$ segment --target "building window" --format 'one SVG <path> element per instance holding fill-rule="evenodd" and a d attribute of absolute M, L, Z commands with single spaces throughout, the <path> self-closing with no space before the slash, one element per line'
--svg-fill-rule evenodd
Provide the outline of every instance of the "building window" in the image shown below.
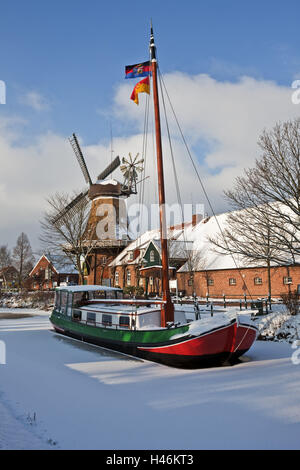
<path fill-rule="evenodd" d="M 261 277 L 255 277 L 254 280 L 254 285 L 261 285 L 263 284 L 262 279 Z"/>
<path fill-rule="evenodd" d="M 117 270 L 115 273 L 115 285 L 119 285 L 119 273 Z"/>
<path fill-rule="evenodd" d="M 134 253 L 133 252 L 129 252 L 129 259 L 131 262 L 134 258 Z"/>
<path fill-rule="evenodd" d="M 128 269 L 127 272 L 127 285 L 131 285 L 131 273 Z"/>
<path fill-rule="evenodd" d="M 236 278 L 229 278 L 229 285 L 232 286 L 236 286 Z"/>
<path fill-rule="evenodd" d="M 103 314 L 102 317 L 102 324 L 106 326 L 112 326 L 112 316 L 107 314 Z"/>
<path fill-rule="evenodd" d="M 150 253 L 150 262 L 154 262 L 155 260 L 155 254 L 154 250 L 151 250 Z"/>
<path fill-rule="evenodd" d="M 106 265 L 107 261 L 107 256 L 103 256 L 101 259 L 101 263 L 102 265 Z"/>
<path fill-rule="evenodd" d="M 292 278 L 290 277 L 283 277 L 283 284 L 287 285 L 292 284 Z"/>
<path fill-rule="evenodd" d="M 192 279 L 188 279 L 188 286 L 192 286 L 193 284 L 193 283 Z"/>
<path fill-rule="evenodd" d="M 150 286 L 153 286 L 153 280 L 154 280 L 152 276 L 149 277 L 149 282 Z"/>
<path fill-rule="evenodd" d="M 207 285 L 210 286 L 214 285 L 214 280 L 212 278 L 208 278 L 207 281 Z"/>

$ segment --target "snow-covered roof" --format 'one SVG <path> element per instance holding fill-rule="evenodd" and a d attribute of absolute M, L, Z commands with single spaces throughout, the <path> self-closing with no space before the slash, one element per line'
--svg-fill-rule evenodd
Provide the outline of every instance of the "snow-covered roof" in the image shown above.
<path fill-rule="evenodd" d="M 115 267 L 123 264 L 126 259 L 126 264 L 134 264 L 138 262 L 142 254 L 137 258 L 131 262 L 127 263 L 127 255 L 132 251 L 136 249 L 140 249 L 146 248 L 149 242 L 155 238 L 159 238 L 159 229 L 150 230 L 145 232 L 135 240 L 130 243 L 109 265 L 111 267 Z"/>
<path fill-rule="evenodd" d="M 70 263 L 70 261 L 62 256 L 58 255 L 48 254 L 42 254 L 29 274 L 30 277 L 36 268 L 41 260 L 41 259 L 45 258 L 49 264 L 51 264 L 53 268 L 57 274 L 78 274 L 78 272 L 74 266 L 74 265 Z"/>
<path fill-rule="evenodd" d="M 221 234 L 220 230 L 225 230 L 227 217 L 235 212 L 228 212 L 213 216 L 199 220 L 196 224 L 186 223 L 183 233 L 181 226 L 176 227 L 170 234 L 171 238 L 175 240 L 170 245 L 171 250 L 177 250 L 186 252 L 189 248 L 191 254 L 191 258 L 193 265 L 193 270 L 204 271 L 255 267 L 264 266 L 263 261 L 251 262 L 246 260 L 239 255 L 223 254 L 217 253 L 208 238 L 213 238 Z M 150 242 L 154 243 L 160 252 L 160 233 L 158 229 L 147 231 L 134 241 L 127 246 L 114 260 L 109 266 L 113 267 L 124 264 L 136 264 L 142 259 L 143 252 L 135 260 L 129 261 L 128 253 L 138 248 L 143 250 L 147 248 Z M 186 262 L 177 272 L 186 272 L 190 271 L 189 262 Z M 176 258 L 174 251 L 170 257 Z M 289 210 L 283 206 L 282 210 Z"/>
<path fill-rule="evenodd" d="M 77 292 L 96 291 L 119 291 L 122 289 L 99 285 L 77 285 L 75 286 L 68 286 L 56 287 L 56 290 L 66 290 L 70 292 Z"/>

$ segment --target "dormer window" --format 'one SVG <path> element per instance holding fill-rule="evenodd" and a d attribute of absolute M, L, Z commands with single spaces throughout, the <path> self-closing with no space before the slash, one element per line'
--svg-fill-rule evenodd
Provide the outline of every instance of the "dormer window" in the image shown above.
<path fill-rule="evenodd" d="M 154 262 L 155 260 L 155 254 L 154 250 L 151 250 L 150 253 L 150 262 Z"/>
<path fill-rule="evenodd" d="M 131 252 L 129 252 L 129 259 L 131 262 L 134 258 L 134 254 L 131 250 Z"/>

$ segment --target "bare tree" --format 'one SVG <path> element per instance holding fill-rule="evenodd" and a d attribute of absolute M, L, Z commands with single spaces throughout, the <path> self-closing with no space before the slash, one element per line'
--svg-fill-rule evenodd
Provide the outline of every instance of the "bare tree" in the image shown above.
<path fill-rule="evenodd" d="M 226 226 L 222 234 L 210 238 L 217 251 L 233 255 L 238 254 L 243 260 L 247 260 L 251 264 L 261 264 L 266 266 L 268 270 L 268 276 L 269 294 L 271 294 L 271 284 L 270 267 L 272 262 L 279 265 L 296 264 L 296 256 L 300 253 L 300 119 L 283 123 L 279 123 L 270 131 L 265 131 L 261 134 L 258 144 L 262 152 L 261 158 L 256 160 L 254 168 L 246 169 L 241 177 L 236 178 L 234 188 L 224 193 L 233 211 L 226 219 Z"/>
<path fill-rule="evenodd" d="M 205 255 L 203 248 L 202 250 L 186 250 L 186 256 L 187 260 L 184 266 L 185 270 L 189 273 L 189 278 L 192 286 L 193 296 L 196 292 L 195 281 L 195 272 L 203 272 L 206 280 L 206 286 L 209 291 L 208 278 L 207 263 L 207 259 Z"/>
<path fill-rule="evenodd" d="M 7 285 L 7 281 L 4 268 L 5 268 L 9 267 L 12 263 L 11 255 L 7 245 L 4 245 L 0 246 L 0 269 L 2 272 L 1 274 L 4 280 L 4 284 L 6 288 Z"/>
<path fill-rule="evenodd" d="M 88 224 L 89 212 L 90 205 L 87 198 L 82 198 L 78 204 L 71 210 L 66 210 L 70 202 L 74 200 L 74 195 L 57 193 L 47 199 L 49 209 L 45 213 L 41 223 L 42 232 L 40 239 L 45 250 L 55 254 L 65 255 L 78 271 L 80 283 L 83 283 L 84 277 L 84 263 L 93 249 L 97 244 L 97 238 L 95 232 L 95 228 L 92 224 Z"/>
<path fill-rule="evenodd" d="M 26 234 L 23 231 L 18 238 L 16 245 L 13 249 L 13 253 L 12 258 L 13 264 L 18 272 L 18 287 L 21 288 L 25 279 L 33 267 L 34 259 L 33 253 L 31 247 L 29 240 Z"/>
<path fill-rule="evenodd" d="M 277 252 L 276 259 L 279 264 L 285 262 L 296 263 L 296 257 L 300 252 L 300 129 L 300 118 L 278 124 L 270 131 L 265 131 L 261 134 L 258 144 L 262 152 L 261 158 L 257 160 L 254 168 L 244 170 L 244 175 L 236 180 L 235 189 L 226 193 L 230 200 L 233 208 L 240 209 L 252 207 L 260 214 L 261 224 L 264 219 L 264 214 L 268 213 L 268 218 L 272 220 L 273 230 L 271 245 L 275 248 L 280 245 L 281 250 Z"/>
<path fill-rule="evenodd" d="M 247 208 L 240 211 L 234 211 L 227 216 L 224 230 L 213 237 L 209 237 L 209 240 L 213 246 L 213 250 L 219 253 L 230 255 L 233 257 L 235 263 L 238 268 L 239 262 L 245 262 L 250 265 L 266 267 L 268 279 L 268 293 L 270 296 L 272 291 L 271 278 L 271 267 L 272 263 L 281 264 L 283 260 L 281 246 L 278 242 L 278 232 L 284 229 L 282 227 L 278 227 L 278 223 L 274 221 L 268 211 L 266 206 L 264 211 L 254 208 Z"/>

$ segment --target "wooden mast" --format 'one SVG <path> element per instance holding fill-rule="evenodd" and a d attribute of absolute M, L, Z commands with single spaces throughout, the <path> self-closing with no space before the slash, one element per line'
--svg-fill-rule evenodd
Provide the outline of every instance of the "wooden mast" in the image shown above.
<path fill-rule="evenodd" d="M 161 326 L 166 327 L 168 322 L 174 322 L 174 306 L 171 300 L 169 285 L 169 272 L 168 249 L 167 231 L 165 209 L 165 192 L 164 183 L 163 162 L 161 136 L 160 114 L 159 105 L 157 71 L 156 48 L 154 41 L 153 29 L 151 23 L 150 52 L 150 57 L 152 68 L 153 96 L 154 101 L 155 121 L 156 144 L 158 179 L 158 189 L 160 213 L 160 232 L 161 246 L 162 268 L 162 287 L 163 299 L 166 303 L 161 307 Z"/>

